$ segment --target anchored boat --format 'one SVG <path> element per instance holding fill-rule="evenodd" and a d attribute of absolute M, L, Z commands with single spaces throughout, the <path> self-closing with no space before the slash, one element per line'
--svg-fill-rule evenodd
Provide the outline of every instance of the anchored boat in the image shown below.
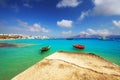
<path fill-rule="evenodd" d="M 40 50 L 41 52 L 48 51 L 50 48 L 50 46 L 44 46 L 46 47 L 42 47 Z"/>
<path fill-rule="evenodd" d="M 86 47 L 84 45 L 76 44 L 72 46 L 79 49 L 84 49 Z"/>

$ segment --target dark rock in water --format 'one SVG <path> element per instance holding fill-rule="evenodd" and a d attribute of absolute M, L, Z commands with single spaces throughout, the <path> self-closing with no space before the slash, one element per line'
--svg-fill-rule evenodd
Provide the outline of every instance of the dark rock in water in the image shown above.
<path fill-rule="evenodd" d="M 16 45 L 15 44 L 5 43 L 0 43 L 0 47 L 16 47 Z"/>
<path fill-rule="evenodd" d="M 61 52 L 65 52 L 62 50 L 58 51 Z"/>
<path fill-rule="evenodd" d="M 95 55 L 95 53 L 89 53 L 87 54 L 94 55 Z"/>

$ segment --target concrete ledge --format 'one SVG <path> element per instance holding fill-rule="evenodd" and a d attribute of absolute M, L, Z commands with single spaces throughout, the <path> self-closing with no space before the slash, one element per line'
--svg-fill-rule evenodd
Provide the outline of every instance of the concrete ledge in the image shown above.
<path fill-rule="evenodd" d="M 81 53 L 67 52 L 57 52 L 47 57 L 43 60 L 34 65 L 23 72 L 19 74 L 11 80 L 120 80 L 120 68 L 119 66 L 108 61 L 96 55 L 92 54 Z"/>

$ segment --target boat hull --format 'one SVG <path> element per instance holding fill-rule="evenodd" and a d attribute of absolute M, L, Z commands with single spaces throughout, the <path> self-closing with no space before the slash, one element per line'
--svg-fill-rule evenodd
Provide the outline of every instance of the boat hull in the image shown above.
<path fill-rule="evenodd" d="M 47 51 L 50 49 L 50 46 L 45 46 L 47 47 L 43 47 L 39 50 L 42 52 Z"/>
<path fill-rule="evenodd" d="M 84 49 L 86 47 L 82 45 L 74 45 L 72 46 L 78 49 Z"/>

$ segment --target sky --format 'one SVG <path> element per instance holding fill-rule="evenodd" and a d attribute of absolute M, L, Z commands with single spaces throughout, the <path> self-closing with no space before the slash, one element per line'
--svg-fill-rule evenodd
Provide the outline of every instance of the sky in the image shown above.
<path fill-rule="evenodd" d="M 44 35 L 52 37 L 65 37 L 79 35 L 85 34 L 88 35 L 92 35 L 96 34 L 103 35 L 120 35 L 120 0 L 0 0 L 0 34 L 21 34 L 37 36 L 40 35 Z"/>

